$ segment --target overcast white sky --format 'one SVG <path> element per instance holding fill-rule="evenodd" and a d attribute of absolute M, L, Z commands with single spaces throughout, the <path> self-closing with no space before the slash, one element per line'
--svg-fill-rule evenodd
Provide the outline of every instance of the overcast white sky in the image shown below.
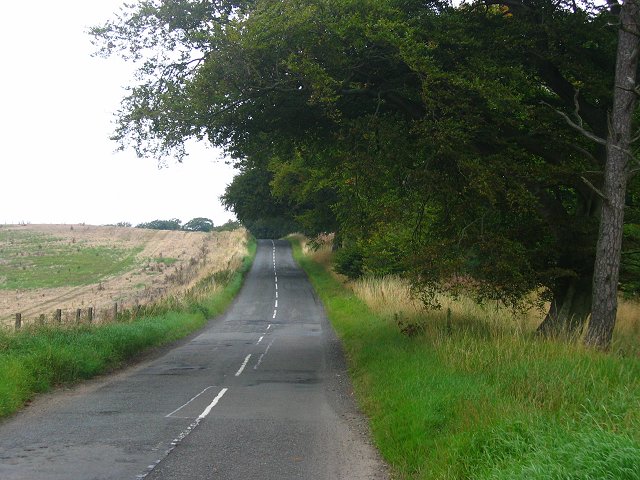
<path fill-rule="evenodd" d="M 171 161 L 167 168 L 159 169 L 154 159 L 138 159 L 132 151 L 114 153 L 117 145 L 108 139 L 113 130 L 113 116 L 124 93 L 123 88 L 131 77 L 132 67 L 116 58 L 103 59 L 90 57 L 93 49 L 86 31 L 89 26 L 100 24 L 118 10 L 122 0 L 34 0 L 3 2 L 0 18 L 0 50 L 2 66 L 0 73 L 0 223 L 74 223 L 101 224 L 128 221 L 134 224 L 155 219 L 178 218 L 185 222 L 194 217 L 209 217 L 218 225 L 233 217 L 220 206 L 218 198 L 235 175 L 233 169 L 224 163 L 221 152 L 195 143 L 182 165 Z"/>

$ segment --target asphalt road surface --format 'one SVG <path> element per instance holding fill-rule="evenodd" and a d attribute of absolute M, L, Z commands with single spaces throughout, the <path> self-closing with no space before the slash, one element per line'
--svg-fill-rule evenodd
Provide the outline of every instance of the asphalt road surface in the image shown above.
<path fill-rule="evenodd" d="M 169 479 L 386 479 L 386 470 L 368 439 L 367 425 L 354 404 L 340 345 L 306 276 L 293 261 L 287 241 L 260 240 L 253 267 L 237 299 L 226 314 L 211 321 L 202 331 L 144 362 L 112 376 L 92 381 L 72 389 L 40 396 L 29 407 L 0 424 L 0 480 Z"/>

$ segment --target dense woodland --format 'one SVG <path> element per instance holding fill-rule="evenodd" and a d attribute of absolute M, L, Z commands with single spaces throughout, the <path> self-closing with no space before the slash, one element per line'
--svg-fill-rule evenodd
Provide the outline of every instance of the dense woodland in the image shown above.
<path fill-rule="evenodd" d="M 581 331 L 594 307 L 599 307 L 586 336 L 588 343 L 607 348 L 615 318 L 615 289 L 634 296 L 640 289 L 640 190 L 635 172 L 638 157 L 634 142 L 638 9 L 635 1 L 598 3 L 562 0 L 484 0 L 454 4 L 444 1 L 392 0 L 178 1 L 144 0 L 125 8 L 112 20 L 91 30 L 99 55 L 118 54 L 141 63 L 137 76 L 121 106 L 114 139 L 148 157 L 184 156 L 184 140 L 197 137 L 224 148 L 240 170 L 222 200 L 256 236 L 276 237 L 297 230 L 310 236 L 334 231 L 339 270 L 351 276 L 401 274 L 411 278 L 416 292 L 428 305 L 436 302 L 436 293 L 465 291 L 482 302 L 498 301 L 517 308 L 531 301 L 550 301 L 549 312 L 538 331 L 546 336 Z M 622 258 L 620 285 L 617 279 L 617 258 Z M 621 255 L 615 247 L 624 230 Z M 607 283 L 614 291 L 607 299 Z"/>

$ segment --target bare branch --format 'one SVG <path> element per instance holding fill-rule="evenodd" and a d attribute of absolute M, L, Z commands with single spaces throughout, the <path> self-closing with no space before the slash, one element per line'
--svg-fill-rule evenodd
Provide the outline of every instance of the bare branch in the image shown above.
<path fill-rule="evenodd" d="M 635 176 L 639 171 L 640 173 L 640 168 L 634 168 L 636 169 L 631 169 L 627 174 L 627 178 L 631 178 Z"/>
<path fill-rule="evenodd" d="M 559 110 L 553 109 L 561 116 L 562 116 L 569 125 L 576 130 L 586 137 L 599 144 L 603 145 L 607 145 L 607 141 L 591 132 L 590 132 L 580 125 L 575 123 L 567 114 Z M 555 108 L 546 102 L 542 101 L 541 103 L 550 107 L 551 108 Z"/>
<path fill-rule="evenodd" d="M 600 163 L 600 162 L 595 156 L 585 149 L 579 146 L 580 145 L 570 144 L 570 146 L 587 157 L 589 159 L 596 165 Z M 594 172 L 585 172 L 588 173 L 596 173 Z"/>
<path fill-rule="evenodd" d="M 599 196 L 604 200 L 608 202 L 609 198 L 601 192 L 601 190 L 596 187 L 587 179 L 583 176 L 580 176 L 581 180 Z"/>
<path fill-rule="evenodd" d="M 630 139 L 629 143 L 632 144 L 640 140 L 640 128 L 636 133 L 636 135 Z"/>
<path fill-rule="evenodd" d="M 574 100 L 574 107 L 575 105 L 574 115 L 577 120 L 578 124 L 580 128 L 583 128 L 583 121 L 579 113 L 579 93 L 580 93 L 579 89 L 575 89 Z"/>
<path fill-rule="evenodd" d="M 483 215 L 479 218 L 477 218 L 470 223 L 463 227 L 461 231 L 460 232 L 457 246 L 460 247 L 461 243 L 465 236 L 467 229 L 468 229 L 479 221 L 483 223 L 484 219 L 484 215 Z"/>

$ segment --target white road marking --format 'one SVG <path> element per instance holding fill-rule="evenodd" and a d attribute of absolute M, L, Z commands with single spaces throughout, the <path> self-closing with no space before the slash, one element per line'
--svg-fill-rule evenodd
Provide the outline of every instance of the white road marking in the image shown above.
<path fill-rule="evenodd" d="M 263 354 L 260 355 L 258 362 L 254 365 L 253 369 L 256 370 L 259 366 L 262 363 L 263 359 L 268 352 L 275 340 L 275 337 L 268 345 Z"/>
<path fill-rule="evenodd" d="M 235 374 L 236 377 L 238 377 L 243 371 L 247 364 L 249 360 L 252 355 L 250 353 L 245 359 L 243 363 L 239 369 Z"/>
<path fill-rule="evenodd" d="M 277 284 L 278 283 L 277 274 L 275 277 L 275 283 Z"/>
<path fill-rule="evenodd" d="M 273 317 L 271 318 L 275 319 L 277 314 L 277 310 L 274 310 Z"/>
<path fill-rule="evenodd" d="M 278 285 L 279 284 L 275 283 L 275 288 L 277 292 L 278 289 Z"/>
<path fill-rule="evenodd" d="M 209 389 L 214 388 L 213 386 L 208 386 L 210 387 L 207 387 L 199 393 L 184 404 L 165 416 L 165 418 L 168 418 L 182 409 L 188 405 Z"/>
<path fill-rule="evenodd" d="M 265 336 L 261 336 L 257 342 L 256 344 L 260 344 L 264 337 Z"/>
<path fill-rule="evenodd" d="M 213 400 L 197 418 L 171 442 L 169 448 L 165 451 L 164 455 L 153 464 L 149 465 L 144 473 L 136 475 L 136 479 L 142 480 L 150 474 L 160 462 L 170 454 L 183 439 L 189 435 L 210 412 L 217 404 L 228 390 L 228 388 L 223 388 Z"/>
<path fill-rule="evenodd" d="M 270 330 L 272 326 L 270 323 L 267 327 L 267 330 Z"/>
<path fill-rule="evenodd" d="M 278 297 L 278 292 L 276 290 L 275 296 L 277 300 Z"/>
<path fill-rule="evenodd" d="M 278 300 L 275 300 L 275 304 L 274 307 L 277 308 L 278 306 Z"/>
<path fill-rule="evenodd" d="M 228 388 L 223 388 L 219 393 L 200 415 L 197 420 L 201 420 L 205 418 L 216 405 L 228 390 Z"/>

